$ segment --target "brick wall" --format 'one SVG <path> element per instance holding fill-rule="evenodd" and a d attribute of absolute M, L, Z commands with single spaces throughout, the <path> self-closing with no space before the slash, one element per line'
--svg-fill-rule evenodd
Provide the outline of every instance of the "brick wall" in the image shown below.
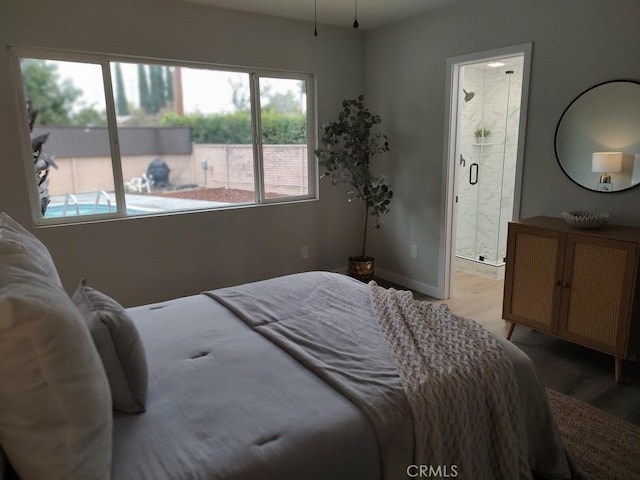
<path fill-rule="evenodd" d="M 160 158 L 166 162 L 171 170 L 169 177 L 170 182 L 175 185 L 194 184 L 200 187 L 254 190 L 253 149 L 251 145 L 216 145 L 194 144 L 192 155 L 148 155 L 122 156 L 123 176 L 125 183 L 136 177 L 140 177 L 153 159 Z M 308 193 L 307 145 L 264 145 L 263 153 L 265 192 L 285 196 L 303 195 Z M 79 193 L 103 190 L 110 192 L 114 190 L 111 161 L 109 157 L 64 157 L 55 159 L 59 169 L 51 169 L 49 195 L 63 195 L 67 193 Z M 206 161 L 206 170 L 202 167 Z"/>

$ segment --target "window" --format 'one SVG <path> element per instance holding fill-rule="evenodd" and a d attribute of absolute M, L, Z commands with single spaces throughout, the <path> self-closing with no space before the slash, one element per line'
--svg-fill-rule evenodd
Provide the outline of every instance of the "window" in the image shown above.
<path fill-rule="evenodd" d="M 316 197 L 316 165 L 313 147 L 312 79 L 310 75 L 222 68 L 206 65 L 142 62 L 89 55 L 16 50 L 23 95 L 33 121 L 31 135 L 32 149 L 37 150 L 26 168 L 32 178 L 34 160 L 40 168 L 34 177 L 33 210 L 37 225 L 120 217 L 309 199 Z"/>

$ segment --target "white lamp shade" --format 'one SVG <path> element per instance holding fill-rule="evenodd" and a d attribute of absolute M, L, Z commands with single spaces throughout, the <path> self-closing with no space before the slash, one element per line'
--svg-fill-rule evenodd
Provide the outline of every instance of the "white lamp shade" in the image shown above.
<path fill-rule="evenodd" d="M 617 173 L 622 171 L 623 152 L 594 152 L 592 158 L 592 171 L 600 173 Z"/>

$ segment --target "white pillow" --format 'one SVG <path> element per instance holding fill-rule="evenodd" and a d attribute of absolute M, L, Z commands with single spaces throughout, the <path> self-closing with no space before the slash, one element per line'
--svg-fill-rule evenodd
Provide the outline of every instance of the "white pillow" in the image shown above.
<path fill-rule="evenodd" d="M 136 326 L 120 304 L 105 294 L 86 285 L 86 280 L 82 280 L 73 296 L 72 300 L 84 317 L 103 364 L 108 379 L 114 409 L 127 413 L 139 413 L 145 411 L 148 381 L 148 370 L 145 350 Z"/>
<path fill-rule="evenodd" d="M 110 478 L 112 420 L 109 388 L 104 370 L 83 318 L 62 287 L 46 247 L 4 213 L 0 213 L 0 443 L 21 480 L 106 480 Z"/>
<path fill-rule="evenodd" d="M 49 252 L 45 246 L 35 237 L 23 227 L 4 212 L 0 212 L 0 259 L 8 255 L 28 253 L 28 258 L 25 257 L 28 263 L 28 269 L 33 270 L 44 275 L 53 283 L 60 286 L 62 285 L 56 268 Z M 23 259 L 18 255 L 12 256 L 12 262 L 19 262 Z"/>

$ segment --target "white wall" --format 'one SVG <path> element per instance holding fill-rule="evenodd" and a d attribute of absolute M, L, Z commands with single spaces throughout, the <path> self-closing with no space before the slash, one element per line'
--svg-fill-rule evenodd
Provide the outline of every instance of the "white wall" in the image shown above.
<path fill-rule="evenodd" d="M 596 1 L 572 0 L 465 0 L 450 7 L 367 33 L 365 48 L 365 93 L 373 111 L 381 115 L 384 128 L 390 136 L 394 168 L 380 167 L 388 174 L 396 195 L 382 231 L 372 240 L 372 253 L 377 257 L 377 267 L 392 273 L 395 279 L 429 291 L 438 290 L 439 251 L 444 238 L 440 228 L 445 214 L 443 200 L 444 139 L 446 59 L 450 57 L 533 41 L 531 79 L 526 135 L 521 206 L 521 216 L 546 215 L 558 216 L 564 210 L 579 208 L 611 212 L 613 222 L 640 226 L 640 188 L 613 194 L 600 194 L 582 189 L 565 176 L 556 161 L 553 142 L 556 125 L 564 109 L 574 97 L 590 86 L 611 79 L 640 80 L 638 65 L 640 3 L 635 0 Z M 419 258 L 412 260 L 409 254 L 412 243 L 418 246 Z"/>
<path fill-rule="evenodd" d="M 88 277 L 90 283 L 128 306 L 195 293 L 208 289 L 309 269 L 329 269 L 344 266 L 348 255 L 358 250 L 362 210 L 346 202 L 341 192 L 321 182 L 320 201 L 138 219 L 129 219 L 71 226 L 39 228 L 34 232 L 50 249 L 67 290 L 73 291 L 82 277 Z M 220 10 L 174 0 L 59 0 L 55 2 L 32 0 L 3 0 L 0 4 L 0 45 L 29 46 L 210 62 L 221 64 L 310 72 L 317 75 L 317 111 L 320 125 L 337 114 L 343 98 L 355 96 L 363 91 L 363 33 L 323 26 L 315 39 L 312 24 Z M 17 122 L 18 103 L 7 48 L 0 48 L 0 208 L 32 230 Z M 300 259 L 301 245 L 308 245 L 309 260 Z"/>
<path fill-rule="evenodd" d="M 366 33 L 323 26 L 314 39 L 311 24 L 220 10 L 174 0 L 59 0 L 51 3 L 34 0 L 5 0 L 0 3 L 0 45 L 47 47 L 312 72 L 317 74 L 319 125 L 338 114 L 342 98 L 355 96 L 364 89 L 369 106 L 382 116 L 384 132 L 390 134 L 392 150 L 380 165 L 393 184 L 395 197 L 382 229 L 370 236 L 371 253 L 377 257 L 377 268 L 422 290 L 438 289 L 439 249 L 443 238 L 440 229 L 444 213 L 442 184 L 446 62 L 448 57 L 533 41 L 532 72 L 526 136 L 521 216 L 556 215 L 567 209 L 584 208 L 611 212 L 614 222 L 640 225 L 640 189 L 608 195 L 585 191 L 565 177 L 556 162 L 553 149 L 553 134 L 562 111 L 575 96 L 593 84 L 612 79 L 640 79 L 638 59 L 640 3 L 635 0 L 596 1 L 570 0 L 464 0 L 451 7 Z M 68 291 L 84 276 L 127 306 L 304 269 L 343 267 L 345 257 L 359 249 L 361 212 L 358 204 L 347 204 L 340 192 L 321 181 L 321 201 L 289 205 L 281 205 L 41 229 L 35 232 L 51 250 Z M 0 61 L 0 208 L 30 226 L 16 115 L 18 105 L 6 48 L 1 48 Z M 299 259 L 299 246 L 309 246 L 310 260 Z M 418 260 L 409 259 L 411 244 L 418 245 Z"/>

